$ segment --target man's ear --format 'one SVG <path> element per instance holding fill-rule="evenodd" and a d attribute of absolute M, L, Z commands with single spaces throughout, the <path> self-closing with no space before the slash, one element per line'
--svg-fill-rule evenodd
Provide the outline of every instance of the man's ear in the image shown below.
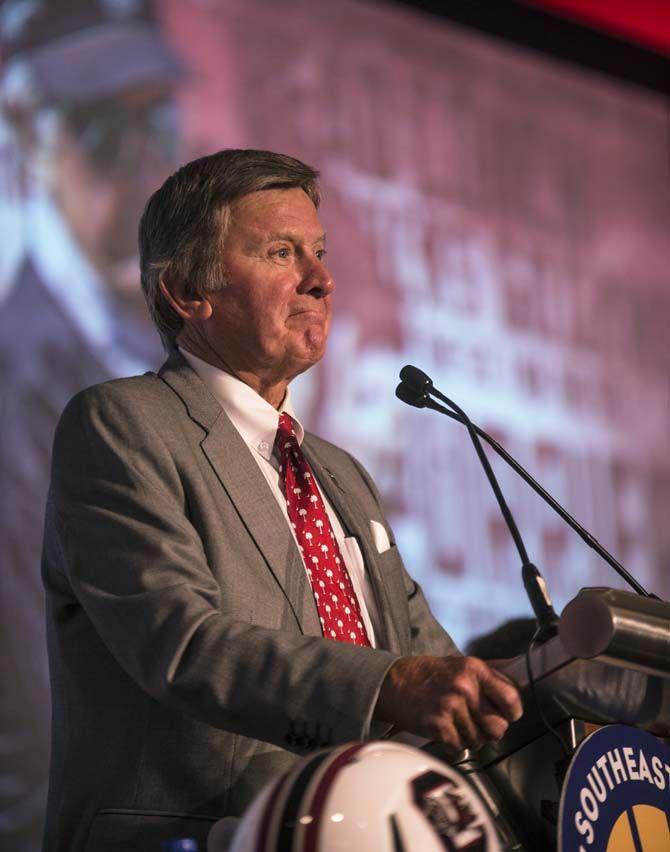
<path fill-rule="evenodd" d="M 198 293 L 194 293 L 191 288 L 187 286 L 185 282 L 177 279 L 164 277 L 160 279 L 159 286 L 164 298 L 177 314 L 186 322 L 197 320 L 208 320 L 212 314 L 212 305 L 206 297 Z"/>

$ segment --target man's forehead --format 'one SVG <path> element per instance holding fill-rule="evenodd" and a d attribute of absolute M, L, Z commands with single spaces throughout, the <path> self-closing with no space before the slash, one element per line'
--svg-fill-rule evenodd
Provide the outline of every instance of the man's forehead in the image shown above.
<path fill-rule="evenodd" d="M 230 207 L 230 224 L 248 233 L 266 239 L 286 238 L 291 239 L 308 237 L 312 241 L 325 239 L 324 230 L 319 220 L 317 209 L 307 194 L 300 188 L 274 189 L 263 190 L 248 194 L 235 201 Z"/>
<path fill-rule="evenodd" d="M 293 241 L 304 238 L 304 232 L 296 229 L 288 229 L 273 231 L 258 229 L 258 233 L 265 239 L 269 241 L 276 240 L 282 240 Z M 320 231 L 314 235 L 310 235 L 310 239 L 314 242 L 326 242 L 326 232 Z"/>

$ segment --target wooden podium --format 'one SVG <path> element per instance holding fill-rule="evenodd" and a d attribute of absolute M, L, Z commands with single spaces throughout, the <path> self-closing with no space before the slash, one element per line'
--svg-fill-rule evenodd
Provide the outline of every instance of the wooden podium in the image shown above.
<path fill-rule="evenodd" d="M 559 634 L 531 651 L 528 655 L 497 665 L 521 687 L 525 712 L 523 718 L 513 725 L 502 740 L 471 755 L 467 753 L 457 765 L 477 787 L 497 818 L 505 849 L 544 852 L 556 848 L 558 812 L 564 777 L 574 751 L 588 734 L 601 725 L 616 723 L 639 727 L 661 737 L 670 736 L 670 603 L 614 589 L 585 589 L 565 607 L 560 619 Z M 426 749 L 442 757 L 439 744 L 432 744 Z"/>

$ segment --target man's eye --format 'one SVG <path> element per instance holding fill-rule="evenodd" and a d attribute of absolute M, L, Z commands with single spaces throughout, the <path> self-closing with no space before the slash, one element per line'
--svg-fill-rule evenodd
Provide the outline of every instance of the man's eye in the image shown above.
<path fill-rule="evenodd" d="M 273 252 L 274 256 L 284 259 L 286 259 L 290 256 L 291 250 L 288 248 L 280 248 Z"/>
<path fill-rule="evenodd" d="M 316 255 L 319 260 L 323 260 L 325 257 L 327 253 L 326 249 L 321 249 L 316 252 Z"/>

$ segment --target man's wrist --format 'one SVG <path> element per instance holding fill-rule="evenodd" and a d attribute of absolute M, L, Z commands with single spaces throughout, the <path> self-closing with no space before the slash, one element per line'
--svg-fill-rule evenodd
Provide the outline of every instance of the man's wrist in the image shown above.
<path fill-rule="evenodd" d="M 399 657 L 390 664 L 381 683 L 375 706 L 373 712 L 373 718 L 377 721 L 387 723 L 395 727 L 397 698 L 397 693 L 399 678 L 399 669 L 402 669 L 403 664 L 407 658 L 403 657 Z"/>

